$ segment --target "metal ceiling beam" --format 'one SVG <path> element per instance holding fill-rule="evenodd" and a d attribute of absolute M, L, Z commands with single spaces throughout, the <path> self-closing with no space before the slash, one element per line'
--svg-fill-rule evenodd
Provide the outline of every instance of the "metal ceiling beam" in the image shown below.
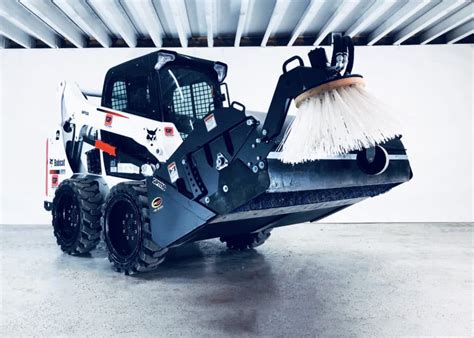
<path fill-rule="evenodd" d="M 335 30 L 337 30 L 337 28 L 343 21 L 354 9 L 360 2 L 360 0 L 347 0 L 343 1 L 323 27 L 319 33 L 313 45 L 318 47 L 324 39 L 328 35 Z"/>
<path fill-rule="evenodd" d="M 137 43 L 137 38 L 135 30 L 126 13 L 119 2 L 114 0 L 89 0 L 89 2 L 98 12 L 98 13 L 102 18 L 105 25 L 110 27 L 120 35 L 129 47 L 136 47 Z"/>
<path fill-rule="evenodd" d="M 163 29 L 152 0 L 135 0 L 127 3 L 129 7 L 132 7 L 138 15 L 138 19 L 141 20 L 156 47 L 161 47 L 163 43 L 162 38 L 164 34 Z"/>
<path fill-rule="evenodd" d="M 214 45 L 214 35 L 215 27 L 216 19 L 215 21 L 216 11 L 216 4 L 214 0 L 206 0 L 205 5 L 206 18 L 207 34 L 207 39 L 208 47 L 213 47 Z"/>
<path fill-rule="evenodd" d="M 355 36 L 365 29 L 376 20 L 386 13 L 386 11 L 397 2 L 394 0 L 387 0 L 383 1 L 375 1 L 368 9 L 350 28 L 346 30 L 345 35 L 353 37 Z"/>
<path fill-rule="evenodd" d="M 34 13 L 41 19 L 74 45 L 79 48 L 85 47 L 86 43 L 85 38 L 81 32 L 54 4 L 48 1 L 38 0 L 20 0 L 23 5 Z"/>
<path fill-rule="evenodd" d="M 0 1 L 0 15 L 4 16 L 11 23 L 38 39 L 42 41 L 51 48 L 55 48 L 59 47 L 58 38 L 54 31 L 49 28 L 46 24 L 28 11 L 26 8 L 15 1 Z"/>
<path fill-rule="evenodd" d="M 234 46 L 239 47 L 244 28 L 246 24 L 249 8 L 249 0 L 242 0 L 241 3 L 239 16 L 238 25 L 236 31 Z"/>
<path fill-rule="evenodd" d="M 369 36 L 367 45 L 373 45 L 405 21 L 430 3 L 430 0 L 410 0 L 399 10 L 373 32 Z"/>
<path fill-rule="evenodd" d="M 440 3 L 426 13 L 404 28 L 400 32 L 395 35 L 394 40 L 394 45 L 399 45 L 411 37 L 450 13 L 456 9 L 461 5 L 466 3 L 466 0 L 453 0 L 449 1 L 445 1 Z"/>
<path fill-rule="evenodd" d="M 273 9 L 273 11 L 268 25 L 262 40 L 261 45 L 263 47 L 265 47 L 272 33 L 278 26 L 280 24 L 284 14 L 288 7 L 290 3 L 288 0 L 277 0 Z"/>
<path fill-rule="evenodd" d="M 471 20 L 467 22 L 451 31 L 446 34 L 446 43 L 449 44 L 453 44 L 459 41 L 472 34 L 474 34 L 474 20 Z"/>
<path fill-rule="evenodd" d="M 1 28 L 17 38 L 11 39 L 0 35 L 0 42 L 8 48 L 15 39 L 19 40 L 22 45 L 35 47 L 35 41 L 38 41 L 38 48 L 42 46 L 41 41 L 52 47 L 61 47 L 61 36 L 79 48 L 87 45 L 87 38 L 91 37 L 104 47 L 110 47 L 115 35 L 123 38 L 128 46 L 135 47 L 140 33 L 149 37 L 157 47 L 161 47 L 166 36 L 172 35 L 175 42 L 179 36 L 179 42 L 183 47 L 187 47 L 193 33 L 191 29 L 186 5 L 197 3 L 207 31 L 203 34 L 209 48 L 215 45 L 219 20 L 223 19 L 231 13 L 221 13 L 219 0 L 0 0 L 0 15 L 3 19 Z M 322 16 L 317 14 L 332 8 L 331 14 L 320 20 L 324 21 L 318 26 L 323 26 L 315 37 L 314 44 L 319 46 L 332 31 L 344 31 L 347 36 L 358 36 L 368 34 L 367 40 L 369 45 L 377 44 L 380 40 L 398 45 L 403 44 L 415 37 L 417 43 L 426 44 L 440 37 L 446 38 L 451 44 L 460 40 L 471 33 L 468 23 L 474 19 L 474 2 L 470 0 L 337 0 L 337 9 L 326 0 L 304 0 L 308 4 L 292 32 L 287 45 L 292 46 L 298 39 L 306 35 L 314 20 Z M 240 8 L 235 36 L 230 39 L 219 37 L 219 44 L 239 46 L 244 43 L 245 35 L 245 45 L 256 45 L 267 46 L 270 41 L 280 44 L 281 39 L 272 40 L 290 7 L 292 0 L 272 0 L 261 8 L 258 0 L 233 0 Z M 252 13 L 256 8 L 265 9 L 271 15 L 265 30 L 260 36 L 247 36 L 247 31 L 251 22 L 258 19 Z M 156 7 L 159 3 L 160 15 L 166 15 L 166 23 L 170 25 L 171 32 L 165 32 Z M 201 46 L 207 46 L 200 36 L 196 41 Z M 370 29 L 375 23 L 382 21 L 375 29 Z M 25 40 L 25 35 L 31 36 Z M 217 17 L 223 14 L 223 18 Z"/>
<path fill-rule="evenodd" d="M 298 37 L 303 33 L 314 18 L 317 13 L 325 3 L 325 0 L 312 0 L 305 11 L 303 15 L 296 26 L 289 41 L 287 45 L 292 46 Z"/>
<path fill-rule="evenodd" d="M 426 44 L 453 29 L 474 18 L 474 4 L 471 2 L 469 5 L 463 8 L 436 25 L 429 29 L 425 32 L 421 34 L 420 40 L 420 44 Z"/>
<path fill-rule="evenodd" d="M 73 21 L 79 23 L 86 28 L 87 32 L 104 47 L 110 47 L 112 43 L 111 39 L 108 33 L 99 20 L 95 15 L 89 5 L 83 1 L 73 0 L 54 0 L 54 3 Z"/>
<path fill-rule="evenodd" d="M 32 48 L 32 38 L 26 33 L 9 22 L 4 18 L 0 16 L 0 34 L 1 34 L 7 37 L 11 40 L 24 47 L 25 48 Z"/>
<path fill-rule="evenodd" d="M 171 13 L 177 30 L 179 39 L 182 47 L 188 47 L 188 40 L 191 36 L 191 31 L 187 14 L 186 6 L 184 0 L 168 0 L 167 2 L 171 9 Z"/>

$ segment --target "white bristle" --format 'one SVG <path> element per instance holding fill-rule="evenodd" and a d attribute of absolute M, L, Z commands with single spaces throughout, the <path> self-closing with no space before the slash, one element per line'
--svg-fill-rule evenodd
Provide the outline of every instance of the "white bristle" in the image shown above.
<path fill-rule="evenodd" d="M 280 158 L 282 162 L 295 164 L 319 159 L 329 155 L 338 155 L 375 146 L 375 145 L 389 140 L 399 135 L 398 126 L 386 107 L 366 91 L 362 86 L 353 85 L 335 89 L 321 93 L 302 102 L 295 118 L 285 133 L 284 137 L 277 150 L 281 151 Z"/>

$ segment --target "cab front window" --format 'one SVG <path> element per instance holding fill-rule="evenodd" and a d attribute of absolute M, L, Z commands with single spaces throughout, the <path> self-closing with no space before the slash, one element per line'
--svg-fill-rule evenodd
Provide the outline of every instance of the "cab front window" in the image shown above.
<path fill-rule="evenodd" d="M 216 80 L 204 72 L 184 67 L 164 67 L 159 72 L 163 113 L 165 121 L 172 122 L 175 124 L 182 137 L 186 138 L 188 134 L 192 131 L 195 121 L 201 119 L 216 108 L 219 103 L 216 99 L 218 96 L 218 86 Z"/>

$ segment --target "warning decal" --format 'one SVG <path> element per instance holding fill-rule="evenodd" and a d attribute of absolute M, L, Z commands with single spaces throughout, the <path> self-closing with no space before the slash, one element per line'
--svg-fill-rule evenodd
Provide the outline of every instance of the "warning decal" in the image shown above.
<path fill-rule="evenodd" d="M 51 178 L 51 184 L 52 188 L 56 188 L 57 187 L 59 182 L 58 180 L 58 176 L 57 174 L 53 174 Z"/>
<path fill-rule="evenodd" d="M 205 121 L 206 128 L 208 132 L 217 127 L 217 125 L 214 114 L 210 114 L 204 118 L 204 123 Z"/>
<path fill-rule="evenodd" d="M 104 124 L 106 127 L 110 127 L 112 126 L 113 116 L 112 114 L 106 114 Z"/>
<path fill-rule="evenodd" d="M 177 181 L 179 177 L 178 168 L 177 170 L 176 162 L 173 162 L 169 164 L 168 167 L 167 167 L 171 182 L 173 183 Z"/>
<path fill-rule="evenodd" d="M 164 128 L 165 136 L 174 136 L 174 131 L 173 127 L 166 127 Z"/>

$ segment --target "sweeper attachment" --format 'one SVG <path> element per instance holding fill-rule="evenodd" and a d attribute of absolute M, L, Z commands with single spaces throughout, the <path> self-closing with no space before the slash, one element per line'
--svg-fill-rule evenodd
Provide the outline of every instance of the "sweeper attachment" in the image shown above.
<path fill-rule="evenodd" d="M 162 262 L 168 249 L 189 242 L 218 237 L 230 248 L 241 250 L 261 245 L 269 236 L 273 228 L 303 222 L 313 222 L 367 198 L 380 194 L 410 179 L 412 175 L 404 147 L 397 132 L 392 130 L 381 110 L 374 110 L 374 103 L 361 87 L 361 75 L 352 75 L 353 47 L 350 39 L 336 35 L 332 61 L 328 63 L 323 48 L 309 52 L 311 67 L 306 67 L 298 55 L 286 61 L 267 114 L 250 112 L 240 103 L 230 101 L 225 79 L 227 68 L 225 64 L 182 55 L 171 51 L 161 50 L 124 63 L 109 70 L 105 78 L 100 105 L 95 104 L 92 93 L 82 93 L 77 86 L 64 82 L 59 86 L 61 122 L 47 141 L 46 195 L 45 208 L 52 211 L 54 234 L 62 250 L 70 254 L 84 254 L 95 248 L 103 235 L 110 260 L 116 270 L 127 274 L 153 270 Z M 295 118 L 286 115 L 293 100 L 300 109 Z"/>

